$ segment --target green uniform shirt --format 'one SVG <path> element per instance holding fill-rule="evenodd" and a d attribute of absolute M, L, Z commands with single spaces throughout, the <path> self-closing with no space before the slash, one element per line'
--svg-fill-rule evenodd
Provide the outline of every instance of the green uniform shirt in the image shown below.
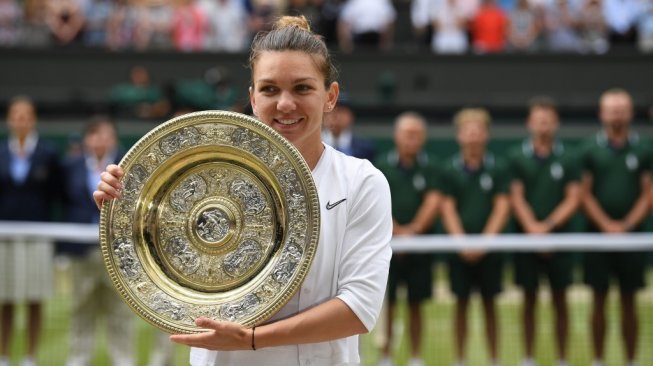
<path fill-rule="evenodd" d="M 163 98 L 163 94 L 159 88 L 155 86 L 140 87 L 129 84 L 121 84 L 112 88 L 109 96 L 110 102 L 123 106 L 131 106 L 143 103 L 155 103 Z"/>
<path fill-rule="evenodd" d="M 435 163 L 432 158 L 424 154 L 419 154 L 415 165 L 409 168 L 405 168 L 400 165 L 397 153 L 393 150 L 380 158 L 376 163 L 377 168 L 383 173 L 388 181 L 391 193 L 392 213 L 393 218 L 400 224 L 406 224 L 412 221 L 422 203 L 427 192 L 440 190 L 438 174 Z"/>
<path fill-rule="evenodd" d="M 507 194 L 507 182 L 505 170 L 502 164 L 495 161 L 492 155 L 486 154 L 483 164 L 477 171 L 471 171 L 465 167 L 461 155 L 456 155 L 445 164 L 442 174 L 443 194 L 452 197 L 456 200 L 456 208 L 460 217 L 462 225 L 466 233 L 477 234 L 482 232 L 491 213 L 493 208 L 494 199 L 497 194 Z"/>
<path fill-rule="evenodd" d="M 620 148 L 615 148 L 609 145 L 606 135 L 602 130 L 583 146 L 582 155 L 582 163 L 583 171 L 591 174 L 593 178 L 592 193 L 608 216 L 614 219 L 623 219 L 633 207 L 641 193 L 641 176 L 650 170 L 650 156 L 647 150 L 640 143 L 637 135 L 631 134 L 626 145 Z"/>
<path fill-rule="evenodd" d="M 570 153 L 566 151 L 562 143 L 555 142 L 550 155 L 543 158 L 536 156 L 531 140 L 525 140 L 520 146 L 510 150 L 508 154 L 509 166 L 512 181 L 519 181 L 523 184 L 525 198 L 532 210 L 537 220 L 545 220 L 555 208 L 564 200 L 566 185 L 573 182 L 578 183 L 580 178 L 580 172 Z"/>

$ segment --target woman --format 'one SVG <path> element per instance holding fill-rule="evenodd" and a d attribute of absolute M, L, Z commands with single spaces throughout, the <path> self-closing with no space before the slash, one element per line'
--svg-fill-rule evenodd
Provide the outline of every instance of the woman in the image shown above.
<path fill-rule="evenodd" d="M 299 291 L 270 321 L 252 329 L 233 323 L 201 318 L 196 321 L 196 325 L 209 330 L 200 334 L 171 336 L 172 341 L 195 347 L 191 352 L 191 365 L 339 365 L 360 363 L 357 335 L 371 330 L 379 314 L 385 288 L 391 251 L 389 246 L 392 230 L 389 187 L 383 175 L 367 161 L 345 156 L 321 141 L 321 128 L 324 114 L 334 109 L 340 89 L 335 79 L 336 72 L 324 42 L 309 30 L 306 18 L 282 17 L 271 32 L 258 34 L 253 43 L 250 58 L 252 77 L 250 100 L 255 116 L 288 139 L 300 152 L 311 169 L 320 197 L 321 222 L 320 242 L 312 266 Z M 119 197 L 121 169 L 113 165 L 108 167 L 94 195 L 96 202 Z"/>
<path fill-rule="evenodd" d="M 0 143 L 0 221 L 50 221 L 50 216 L 60 189 L 60 163 L 56 148 L 38 136 L 37 128 L 37 113 L 34 103 L 27 97 L 19 96 L 12 99 L 8 105 L 7 124 L 9 134 L 8 138 Z M 14 332 L 14 320 L 17 305 L 27 303 L 27 348 L 21 365 L 34 365 L 42 327 L 43 301 L 51 295 L 53 286 L 52 279 L 53 270 L 52 266 L 53 248 L 52 243 L 39 239 L 28 239 L 16 238 L 0 244 L 0 366 L 9 365 L 10 347 Z"/>

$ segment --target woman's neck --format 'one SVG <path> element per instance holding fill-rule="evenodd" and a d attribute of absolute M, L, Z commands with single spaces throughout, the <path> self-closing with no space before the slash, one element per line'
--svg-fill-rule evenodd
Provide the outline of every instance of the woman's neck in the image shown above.
<path fill-rule="evenodd" d="M 305 160 L 310 170 L 314 169 L 319 161 L 325 149 L 324 145 L 320 140 L 320 142 L 311 146 L 307 146 L 299 149 L 301 154 Z"/>

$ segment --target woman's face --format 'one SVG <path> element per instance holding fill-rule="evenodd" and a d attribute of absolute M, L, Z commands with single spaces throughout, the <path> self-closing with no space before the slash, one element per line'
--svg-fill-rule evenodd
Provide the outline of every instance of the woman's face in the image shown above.
<path fill-rule="evenodd" d="M 36 114 L 33 106 L 31 103 L 20 101 L 10 106 L 7 117 L 7 121 L 9 129 L 13 134 L 21 138 L 26 136 L 35 129 L 36 123 Z"/>
<path fill-rule="evenodd" d="M 332 110 L 337 100 L 339 90 L 336 81 L 325 89 L 325 80 L 312 57 L 305 53 L 297 51 L 268 51 L 260 54 L 254 64 L 252 77 L 253 85 L 250 89 L 250 100 L 255 116 L 264 123 L 271 127 L 296 146 L 303 153 L 317 146 L 321 147 L 321 128 L 324 113 Z"/>

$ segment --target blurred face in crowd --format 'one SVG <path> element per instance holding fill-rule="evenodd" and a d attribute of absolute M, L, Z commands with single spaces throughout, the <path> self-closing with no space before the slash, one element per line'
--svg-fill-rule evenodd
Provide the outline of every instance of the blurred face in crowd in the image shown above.
<path fill-rule="evenodd" d="M 350 108 L 346 106 L 336 106 L 333 112 L 326 114 L 324 122 L 327 129 L 336 137 L 340 136 L 342 132 L 346 130 L 350 127 L 353 122 L 354 117 L 352 112 Z"/>
<path fill-rule="evenodd" d="M 330 87 L 325 87 L 325 79 L 312 56 L 306 53 L 298 51 L 264 51 L 256 60 L 253 66 L 252 75 L 253 84 L 250 90 L 250 99 L 253 110 L 258 119 L 278 132 L 298 148 L 303 153 L 321 146 L 321 131 L 324 114 L 332 109 L 336 102 L 339 90 L 336 82 L 331 83 Z"/>
<path fill-rule="evenodd" d="M 9 108 L 7 116 L 7 121 L 8 127 L 12 134 L 20 139 L 24 138 L 35 129 L 37 117 L 34 107 L 30 102 L 21 100 L 13 103 Z"/>
<path fill-rule="evenodd" d="M 150 81 L 149 72 L 145 68 L 140 66 L 136 66 L 131 70 L 130 77 L 133 84 L 137 86 L 145 86 L 149 85 Z"/>
<path fill-rule="evenodd" d="M 624 93 L 607 93 L 602 96 L 600 103 L 599 117 L 608 135 L 615 133 L 626 133 L 633 117 L 633 108 L 632 101 L 629 95 Z"/>
<path fill-rule="evenodd" d="M 423 120 L 415 116 L 402 116 L 396 123 L 394 135 L 394 139 L 397 151 L 400 157 L 411 159 L 415 158 L 422 148 L 426 140 L 426 126 Z"/>
<path fill-rule="evenodd" d="M 552 139 L 555 135 L 559 126 L 559 120 L 556 111 L 550 108 L 539 107 L 535 107 L 530 110 L 527 125 L 528 123 L 528 128 L 532 136 Z"/>
<path fill-rule="evenodd" d="M 457 140 L 463 152 L 463 155 L 469 154 L 477 156 L 481 156 L 484 154 L 489 135 L 488 129 L 485 122 L 482 119 L 469 116 L 459 122 L 457 134 Z"/>
<path fill-rule="evenodd" d="M 84 138 L 84 147 L 86 151 L 94 156 L 99 160 L 103 159 L 105 155 L 115 149 L 117 142 L 115 130 L 109 122 L 97 124 L 94 128 L 87 132 Z"/>

